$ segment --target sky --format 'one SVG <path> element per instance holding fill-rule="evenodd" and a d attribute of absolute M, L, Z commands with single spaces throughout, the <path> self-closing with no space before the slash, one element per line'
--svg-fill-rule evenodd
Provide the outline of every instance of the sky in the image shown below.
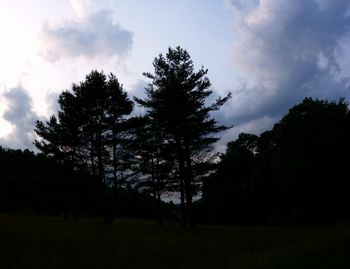
<path fill-rule="evenodd" d="M 232 98 L 220 111 L 212 114 L 220 123 L 235 126 L 223 134 L 217 148 L 223 151 L 225 143 L 236 138 L 240 132 L 250 132 L 258 134 L 272 127 L 290 108 L 306 97 L 334 100 L 344 97 L 349 101 L 350 53 L 350 1 L 344 0 L 150 0 L 0 0 L 0 146 L 33 150 L 34 124 L 37 119 L 44 120 L 57 111 L 57 97 L 64 90 L 69 90 L 73 84 L 82 81 L 91 70 L 102 70 L 106 73 L 114 73 L 131 96 L 142 96 L 144 87 L 148 82 L 141 73 L 153 71 L 152 60 L 161 53 L 166 53 L 168 47 L 180 46 L 188 50 L 197 69 L 203 66 L 209 70 L 208 76 L 212 83 L 214 96 L 232 93 Z"/>

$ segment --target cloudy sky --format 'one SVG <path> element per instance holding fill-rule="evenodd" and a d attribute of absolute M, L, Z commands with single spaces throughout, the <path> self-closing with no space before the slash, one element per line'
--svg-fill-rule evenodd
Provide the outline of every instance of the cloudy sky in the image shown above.
<path fill-rule="evenodd" d="M 62 90 L 70 89 L 73 82 L 79 82 L 93 69 L 115 73 L 130 95 L 141 95 L 146 82 L 141 72 L 152 72 L 152 62 L 155 56 L 166 51 L 168 47 L 182 46 L 189 51 L 197 68 L 203 65 L 209 69 L 209 76 L 215 94 L 223 95 L 231 90 L 233 98 L 215 117 L 223 123 L 236 126 L 224 135 L 222 143 L 233 139 L 242 131 L 258 133 L 269 128 L 286 113 L 289 107 L 297 103 L 307 96 L 337 100 L 342 96 L 349 100 L 350 54 L 350 0 L 166 0 L 0 0 L 0 145 L 15 148 L 33 148 L 32 144 L 35 119 L 44 119 L 57 110 L 56 98 Z"/>

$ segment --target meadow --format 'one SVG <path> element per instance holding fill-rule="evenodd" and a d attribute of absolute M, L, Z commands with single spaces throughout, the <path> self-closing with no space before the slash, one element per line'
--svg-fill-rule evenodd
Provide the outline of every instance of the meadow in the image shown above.
<path fill-rule="evenodd" d="M 321 226 L 271 226 L 249 227 L 207 226 L 198 226 L 194 229 L 181 227 L 177 224 L 167 223 L 161 227 L 150 221 L 124 219 L 115 221 L 114 225 L 104 225 L 99 220 L 81 219 L 77 222 L 70 221 L 64 222 L 62 218 L 52 217 L 0 215 L 0 268 L 6 269 L 17 268 L 35 269 L 44 268 L 69 268 L 155 268 L 169 269 L 198 268 L 230 268 L 234 269 L 261 268 L 274 268 L 278 269 L 289 268 L 300 269 L 304 268 L 331 269 L 350 268 L 350 224 L 344 224 Z"/>

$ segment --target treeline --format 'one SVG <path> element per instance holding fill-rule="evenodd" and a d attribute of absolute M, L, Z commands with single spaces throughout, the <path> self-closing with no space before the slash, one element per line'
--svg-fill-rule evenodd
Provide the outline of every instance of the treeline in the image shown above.
<path fill-rule="evenodd" d="M 55 161 L 46 157 L 42 154 L 35 154 L 27 150 L 13 150 L 0 147 L 0 213 L 32 214 L 58 216 L 64 216 L 65 219 L 72 218 L 76 220 L 80 217 L 100 217 L 101 213 L 102 201 L 97 190 L 99 184 L 92 176 L 81 171 L 74 171 L 69 167 L 55 163 Z M 118 209 L 118 217 L 128 218 L 157 219 L 157 213 L 155 209 L 153 197 L 146 193 L 140 193 L 136 189 L 126 188 L 119 191 L 119 198 L 117 202 L 121 205 Z M 171 221 L 178 221 L 176 214 L 176 205 L 162 202 L 164 219 Z"/>
<path fill-rule="evenodd" d="M 331 102 L 306 98 L 303 102 L 295 106 L 269 131 L 264 132 L 259 136 L 243 133 L 235 140 L 228 143 L 226 151 L 222 157 L 217 170 L 204 184 L 202 201 L 199 206 L 206 215 L 206 221 L 236 224 L 318 223 L 326 223 L 350 220 L 350 178 L 348 169 L 350 158 L 350 115 L 348 104 L 341 100 L 337 102 Z"/>
<path fill-rule="evenodd" d="M 28 150 L 15 150 L 5 149 L 0 147 L 0 213 L 19 212 L 36 212 L 40 214 L 44 214 L 48 211 L 53 212 L 57 211 L 61 213 L 64 206 L 62 196 L 57 202 L 56 194 L 60 192 L 64 184 L 64 180 L 70 177 L 71 172 L 60 169 L 50 160 L 42 156 L 36 156 Z"/>
<path fill-rule="evenodd" d="M 0 212 L 34 212 L 45 214 L 84 215 L 102 217 L 105 223 L 111 223 L 115 217 L 155 218 L 161 224 L 163 220 L 179 220 L 184 224 L 192 225 L 196 222 L 238 224 L 324 223 L 350 220 L 349 208 L 350 204 L 348 168 L 350 144 L 350 115 L 348 104 L 343 100 L 331 102 L 307 98 L 301 103 L 295 106 L 271 130 L 258 135 L 241 133 L 236 140 L 228 143 L 225 154 L 215 153 L 214 145 L 220 138 L 217 134 L 229 128 L 216 122 L 211 113 L 220 109 L 230 98 L 229 94 L 210 103 L 211 91 L 206 69 L 202 68 L 196 72 L 190 56 L 186 50 L 178 47 L 169 49 L 166 55 L 161 54 L 153 61 L 154 73 L 143 73 L 150 82 L 145 89 L 145 98 L 130 98 L 114 74 L 106 76 L 103 72 L 93 71 L 82 81 L 60 95 L 58 101 L 60 109 L 45 122 L 37 121 L 35 128 L 37 139 L 33 142 L 40 152 L 37 156 L 28 151 L 0 150 Z M 163 202 L 170 197 L 179 201 L 178 205 Z M 134 106 L 140 106 L 145 113 L 137 116 Z"/>

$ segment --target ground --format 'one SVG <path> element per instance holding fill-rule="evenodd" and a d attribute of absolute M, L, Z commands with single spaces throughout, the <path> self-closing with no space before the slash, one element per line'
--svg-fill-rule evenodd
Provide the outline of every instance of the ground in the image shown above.
<path fill-rule="evenodd" d="M 242 227 L 200 226 L 193 229 L 182 227 L 176 224 L 166 224 L 162 227 L 158 227 L 155 223 L 141 220 L 118 220 L 112 225 L 104 225 L 98 220 L 81 219 L 76 224 L 72 221 L 64 222 L 62 218 L 27 216 L 18 216 L 0 215 L 0 268 L 6 269 L 19 268 L 34 269 L 46 268 L 78 269 L 99 268 L 160 268 L 165 269 L 202 268 L 218 268 L 243 269 L 250 268 L 303 269 L 318 268 L 337 269 L 350 268 L 350 224 L 320 226 Z"/>

